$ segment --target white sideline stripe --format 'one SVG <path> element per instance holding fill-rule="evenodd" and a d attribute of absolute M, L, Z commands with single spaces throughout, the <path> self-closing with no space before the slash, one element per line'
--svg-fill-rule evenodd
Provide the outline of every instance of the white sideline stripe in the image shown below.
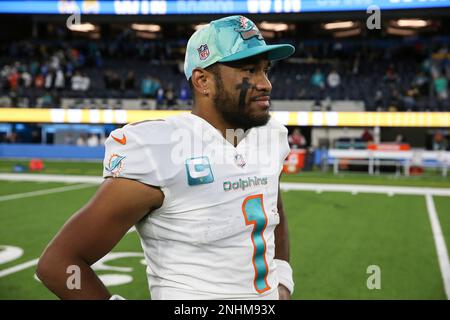
<path fill-rule="evenodd" d="M 92 187 L 92 184 L 79 184 L 77 185 L 67 186 L 55 188 L 41 190 L 15 194 L 0 196 L 0 202 L 5 201 L 25 198 L 55 193 L 63 192 L 80 189 L 91 187 Z"/>
<path fill-rule="evenodd" d="M 435 207 L 432 195 L 428 194 L 427 193 L 426 198 L 427 209 L 432 229 L 435 244 L 439 263 L 440 268 L 444 284 L 445 291 L 447 299 L 450 300 L 450 265 L 448 253 L 444 237 L 442 231 L 437 213 Z"/>
<path fill-rule="evenodd" d="M 0 270 L 0 278 L 20 271 L 36 265 L 37 265 L 39 259 L 37 258 L 30 261 L 2 270 Z"/>
<path fill-rule="evenodd" d="M 287 191 L 291 190 L 308 191 L 325 192 L 323 191 L 334 192 L 369 193 L 378 193 L 392 195 L 396 194 L 415 195 L 423 195 L 428 194 L 442 196 L 450 196 L 450 188 L 438 188 L 416 187 L 402 187 L 378 185 L 359 185 L 337 184 L 323 184 L 301 183 L 290 183 L 284 182 L 280 184 L 280 188 Z M 97 176 L 48 175 L 44 174 L 18 174 L 2 173 L 0 176 L 0 180 L 19 181 L 59 182 L 68 183 L 90 183 L 99 184 L 103 182 L 104 178 Z"/>
<path fill-rule="evenodd" d="M 52 182 L 75 183 L 89 183 L 100 184 L 104 180 L 102 177 L 94 176 L 59 175 L 35 174 L 18 174 L 4 173 L 0 173 L 0 180 L 19 181 L 47 182 Z"/>
<path fill-rule="evenodd" d="M 298 183 L 281 183 L 280 188 L 285 191 L 293 190 L 302 191 L 311 191 L 322 192 L 326 191 L 331 192 L 339 192 L 362 193 L 378 193 L 391 195 L 395 194 L 414 195 L 425 195 L 427 194 L 441 196 L 450 196 L 450 188 L 438 188 L 416 187 L 402 187 L 390 186 L 376 185 L 378 186 L 370 185 L 357 185 L 335 184 L 320 184 Z"/>

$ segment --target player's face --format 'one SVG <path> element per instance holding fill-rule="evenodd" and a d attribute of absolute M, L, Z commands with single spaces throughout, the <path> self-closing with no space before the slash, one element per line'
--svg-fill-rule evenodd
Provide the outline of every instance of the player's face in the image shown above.
<path fill-rule="evenodd" d="M 237 62 L 222 64 L 219 65 L 219 73 L 215 78 L 216 84 L 215 93 L 213 97 L 213 102 L 216 108 L 227 122 L 236 128 L 241 128 L 245 130 L 253 127 L 265 125 L 270 118 L 269 110 L 270 108 L 270 95 L 272 87 L 268 78 L 269 62 L 265 57 L 260 55 L 249 59 L 242 60 Z"/>

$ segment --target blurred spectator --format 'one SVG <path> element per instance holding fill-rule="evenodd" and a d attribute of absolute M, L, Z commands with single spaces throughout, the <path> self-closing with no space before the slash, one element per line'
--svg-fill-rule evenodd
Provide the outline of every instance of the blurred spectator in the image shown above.
<path fill-rule="evenodd" d="M 387 69 L 384 77 L 384 81 L 388 88 L 388 92 L 391 97 L 391 99 L 394 98 L 391 102 L 391 103 L 395 102 L 393 106 L 390 107 L 394 107 L 396 111 L 398 109 L 398 86 L 400 81 L 398 76 L 394 69 L 394 66 L 391 64 Z M 396 93 L 393 92 L 397 91 Z"/>
<path fill-rule="evenodd" d="M 81 87 L 81 91 L 88 91 L 90 87 L 90 78 L 85 74 L 82 75 Z"/>
<path fill-rule="evenodd" d="M 66 133 L 64 136 L 64 144 L 69 145 L 73 145 L 75 143 L 73 135 L 70 133 Z"/>
<path fill-rule="evenodd" d="M 84 81 L 83 77 L 79 71 L 76 71 L 74 75 L 71 80 L 71 89 L 74 91 L 83 91 L 84 85 Z"/>
<path fill-rule="evenodd" d="M 337 72 L 337 71 L 333 69 L 329 74 L 327 78 L 327 83 L 330 88 L 334 89 L 340 86 L 341 81 L 340 76 Z"/>
<path fill-rule="evenodd" d="M 372 143 L 374 142 L 374 138 L 370 131 L 366 128 L 361 136 L 361 140 L 362 140 L 367 143 Z"/>
<path fill-rule="evenodd" d="M 35 78 L 34 82 L 34 86 L 39 89 L 44 87 L 45 81 L 45 79 L 43 75 L 42 74 L 38 74 Z"/>
<path fill-rule="evenodd" d="M 400 110 L 398 109 L 400 109 L 402 105 L 402 100 L 399 91 L 396 89 L 395 88 L 392 92 L 390 97 L 389 98 L 389 111 L 395 112 Z"/>
<path fill-rule="evenodd" d="M 42 64 L 44 65 L 41 65 L 40 72 L 44 77 L 45 78 L 49 70 L 47 65 L 46 64 Z"/>
<path fill-rule="evenodd" d="M 47 108 L 53 108 L 54 106 L 54 98 L 50 91 L 46 91 L 42 97 L 41 96 L 42 102 L 42 107 Z"/>
<path fill-rule="evenodd" d="M 95 134 L 90 134 L 87 140 L 87 146 L 91 147 L 95 147 L 99 145 L 100 142 L 98 136 Z"/>
<path fill-rule="evenodd" d="M 50 68 L 53 70 L 58 70 L 60 67 L 60 59 L 59 54 L 54 54 L 50 59 Z"/>
<path fill-rule="evenodd" d="M 125 79 L 124 84 L 125 90 L 134 90 L 135 88 L 135 76 L 133 71 L 129 71 Z"/>
<path fill-rule="evenodd" d="M 152 97 L 152 86 L 153 86 L 151 78 L 148 76 L 147 76 L 141 80 L 141 94 L 142 96 L 147 98 Z"/>
<path fill-rule="evenodd" d="M 310 79 L 311 84 L 315 90 L 314 94 L 315 98 L 315 100 L 319 101 L 323 99 L 323 92 L 325 88 L 325 80 L 324 75 L 318 67 L 315 72 L 311 77 L 311 81 Z"/>
<path fill-rule="evenodd" d="M 187 105 L 190 97 L 189 96 L 189 90 L 186 86 L 182 85 L 180 89 L 179 99 L 181 104 L 183 105 Z"/>
<path fill-rule="evenodd" d="M 76 141 L 76 145 L 79 146 L 85 146 L 87 145 L 87 141 L 86 136 L 85 134 L 80 134 L 82 135 L 79 135 Z"/>
<path fill-rule="evenodd" d="M 448 82 L 446 78 L 443 74 L 439 74 L 434 80 L 434 88 L 436 95 L 439 100 L 446 100 L 448 97 Z"/>
<path fill-rule="evenodd" d="M 11 102 L 11 106 L 13 107 L 17 107 L 18 105 L 18 95 L 16 90 L 11 90 L 9 93 L 9 97 Z"/>
<path fill-rule="evenodd" d="M 424 72 L 422 71 L 420 71 L 415 77 L 412 84 L 413 86 L 414 87 L 418 89 L 418 94 L 424 96 L 428 96 L 429 90 L 429 84 L 428 79 Z"/>
<path fill-rule="evenodd" d="M 416 105 L 417 97 L 419 97 L 419 91 L 418 89 L 414 87 L 415 88 L 410 88 L 407 90 L 406 91 L 405 95 L 403 98 L 403 104 L 406 111 L 412 111 L 416 110 Z"/>
<path fill-rule="evenodd" d="M 165 104 L 165 93 L 163 88 L 161 87 L 157 90 L 156 101 L 156 107 L 157 109 L 161 109 Z"/>
<path fill-rule="evenodd" d="M 53 86 L 54 75 L 54 71 L 49 71 L 45 77 L 45 83 L 44 85 L 45 89 L 50 90 Z"/>
<path fill-rule="evenodd" d="M 20 138 L 16 132 L 11 132 L 11 133 L 6 135 L 5 142 L 8 143 L 18 143 L 20 142 Z"/>
<path fill-rule="evenodd" d="M 18 86 L 20 76 L 16 69 L 14 67 L 9 74 L 8 76 L 9 88 L 12 90 L 16 90 Z"/>
<path fill-rule="evenodd" d="M 383 92 L 382 91 L 378 89 L 376 92 L 374 100 L 376 110 L 378 111 L 382 111 L 385 109 L 384 100 Z"/>
<path fill-rule="evenodd" d="M 332 99 L 336 99 L 340 84 L 341 84 L 341 80 L 340 76 L 334 68 L 328 75 L 327 78 L 327 83 L 329 90 L 329 94 L 328 96 Z"/>
<path fill-rule="evenodd" d="M 65 79 L 63 71 L 60 69 L 59 68 L 56 72 L 55 77 L 54 87 L 58 90 L 63 90 L 65 87 Z"/>
<path fill-rule="evenodd" d="M 30 73 L 32 76 L 36 76 L 39 70 L 39 65 L 37 61 L 32 61 L 30 65 Z"/>
<path fill-rule="evenodd" d="M 110 70 L 106 70 L 103 74 L 103 78 L 104 86 L 106 89 L 110 89 L 112 88 L 111 84 L 112 72 Z"/>
<path fill-rule="evenodd" d="M 325 87 L 324 75 L 323 74 L 319 68 L 317 68 L 315 72 L 312 76 L 311 79 L 311 83 L 312 85 L 321 89 L 324 89 Z"/>
<path fill-rule="evenodd" d="M 306 148 L 307 143 L 305 138 L 301 132 L 302 131 L 298 128 L 295 128 L 292 133 L 288 136 L 288 141 L 291 148 L 295 149 L 302 148 Z"/>
<path fill-rule="evenodd" d="M 152 98 L 156 96 L 157 92 L 160 88 L 159 82 L 155 79 L 149 76 L 144 76 L 146 77 L 142 79 L 141 84 L 141 95 L 148 98 L 152 96 Z"/>
<path fill-rule="evenodd" d="M 38 130 L 33 130 L 31 134 L 31 143 L 36 144 L 41 143 L 41 132 Z"/>
<path fill-rule="evenodd" d="M 407 142 L 405 137 L 401 134 L 397 134 L 396 139 L 395 137 L 394 143 L 399 144 L 405 143 Z"/>
<path fill-rule="evenodd" d="M 436 130 L 433 136 L 433 150 L 437 151 L 438 150 L 446 150 L 446 140 L 444 135 L 442 131 L 440 130 Z"/>
<path fill-rule="evenodd" d="M 169 109 L 173 108 L 176 104 L 176 99 L 175 94 L 172 88 L 173 87 L 169 87 L 167 91 L 166 90 L 166 95 L 165 95 L 167 106 Z"/>
<path fill-rule="evenodd" d="M 28 73 L 26 69 L 21 73 L 21 81 L 22 83 L 24 88 L 29 88 L 31 86 L 32 80 L 32 76 Z"/>
<path fill-rule="evenodd" d="M 116 72 L 111 72 L 109 76 L 109 81 L 110 89 L 119 90 L 121 90 L 122 84 L 122 82 L 119 76 Z"/>

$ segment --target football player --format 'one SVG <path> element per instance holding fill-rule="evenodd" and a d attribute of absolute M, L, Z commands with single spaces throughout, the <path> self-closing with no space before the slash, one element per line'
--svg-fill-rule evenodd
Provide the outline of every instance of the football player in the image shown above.
<path fill-rule="evenodd" d="M 272 87 L 267 75 L 272 62 L 289 57 L 295 49 L 289 44 L 267 45 L 255 24 L 244 16 L 230 16 L 212 22 L 192 35 L 187 45 L 184 70 L 192 90 L 194 103 L 192 112 L 164 119 L 131 124 L 112 132 L 106 142 L 104 169 L 105 181 L 91 200 L 67 222 L 45 250 L 39 261 L 37 274 L 44 284 L 59 297 L 65 299 L 116 299 L 102 283 L 90 266 L 110 251 L 132 226 L 136 226 L 146 258 L 148 281 L 152 299 L 289 299 L 294 287 L 289 259 L 289 246 L 287 225 L 279 189 L 279 179 L 283 163 L 289 151 L 286 128 L 270 117 L 269 108 Z M 81 290 L 69 290 L 66 286 L 66 270 L 68 265 L 79 265 L 81 272 Z"/>

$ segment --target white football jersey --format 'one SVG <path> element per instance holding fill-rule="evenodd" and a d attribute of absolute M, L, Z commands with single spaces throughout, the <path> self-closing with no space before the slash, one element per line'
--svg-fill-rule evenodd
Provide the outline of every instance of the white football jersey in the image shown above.
<path fill-rule="evenodd" d="M 274 230 L 279 221 L 277 205 L 279 178 L 283 163 L 289 151 L 286 128 L 272 118 L 266 125 L 247 130 L 236 148 L 224 138 L 221 133 L 205 120 L 193 114 L 187 113 L 162 120 L 150 121 L 127 125 L 112 132 L 106 143 L 106 152 L 104 164 L 104 177 L 112 176 L 133 179 L 149 185 L 160 187 L 165 197 L 162 207 L 152 212 L 136 225 L 147 262 L 147 273 L 152 299 L 278 299 L 278 281 L 274 259 L 275 248 L 274 239 Z"/>

